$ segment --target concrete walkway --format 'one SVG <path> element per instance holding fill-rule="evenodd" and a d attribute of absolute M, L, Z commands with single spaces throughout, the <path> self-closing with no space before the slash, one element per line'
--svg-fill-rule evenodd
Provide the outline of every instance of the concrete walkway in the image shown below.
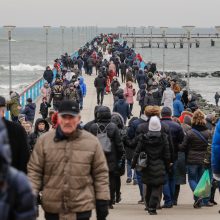
<path fill-rule="evenodd" d="M 122 200 L 120 204 L 114 206 L 114 210 L 110 210 L 110 213 L 107 219 L 110 220 L 137 220 L 152 219 L 157 220 L 161 219 L 166 220 L 219 220 L 220 214 L 218 214 L 219 206 L 208 208 L 204 208 L 197 210 L 193 208 L 193 196 L 191 191 L 188 185 L 181 186 L 179 201 L 179 205 L 171 209 L 164 209 L 158 212 L 158 216 L 149 216 L 144 209 L 144 205 L 138 205 L 137 202 L 140 198 L 138 188 L 138 186 L 129 185 L 125 183 L 126 181 L 125 175 L 122 179 Z M 87 86 L 87 95 L 84 101 L 84 108 L 81 113 L 83 122 L 86 123 L 94 118 L 94 108 L 96 105 L 96 92 L 94 87 L 94 83 L 95 75 L 90 77 L 84 75 Z M 113 105 L 113 99 L 112 94 L 104 96 L 104 105 L 109 106 L 112 111 Z M 133 114 L 138 117 L 140 109 L 138 104 L 135 100 Z M 42 209 L 38 220 L 44 220 Z M 216 200 L 220 205 L 219 195 L 216 191 Z M 37 112 L 39 112 L 39 100 L 37 103 Z M 95 212 L 91 220 L 95 220 Z M 126 84 L 122 84 L 121 87 L 124 88 Z"/>

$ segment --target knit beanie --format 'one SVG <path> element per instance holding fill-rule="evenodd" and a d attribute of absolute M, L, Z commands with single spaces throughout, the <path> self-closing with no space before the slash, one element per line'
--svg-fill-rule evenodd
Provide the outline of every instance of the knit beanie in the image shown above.
<path fill-rule="evenodd" d="M 150 118 L 149 127 L 149 131 L 161 131 L 161 124 L 160 119 L 156 116 L 154 116 Z"/>
<path fill-rule="evenodd" d="M 161 112 L 161 116 L 164 117 L 171 117 L 172 116 L 172 112 L 170 108 L 168 107 L 163 107 Z"/>

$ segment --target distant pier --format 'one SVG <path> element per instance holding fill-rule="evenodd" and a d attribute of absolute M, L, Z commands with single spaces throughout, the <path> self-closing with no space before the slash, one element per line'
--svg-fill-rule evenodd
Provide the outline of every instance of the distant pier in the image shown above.
<path fill-rule="evenodd" d="M 164 39 L 161 34 L 121 34 L 121 37 L 125 40 L 134 48 L 140 47 L 143 48 L 153 48 L 151 47 L 157 48 L 164 47 L 166 48 L 171 47 L 172 44 L 172 48 L 184 48 L 184 45 L 188 45 L 188 42 L 187 35 L 183 34 L 167 34 Z M 214 34 L 201 34 L 197 33 L 199 34 L 191 34 L 190 45 L 190 47 L 194 46 L 195 48 L 199 48 L 200 46 L 200 40 L 203 39 L 210 39 L 210 46 L 214 48 L 216 41 L 220 41 L 220 37 L 218 33 Z"/>

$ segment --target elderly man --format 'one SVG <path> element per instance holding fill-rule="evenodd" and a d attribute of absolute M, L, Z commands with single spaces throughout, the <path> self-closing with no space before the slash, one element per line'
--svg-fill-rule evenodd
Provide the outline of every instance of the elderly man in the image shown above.
<path fill-rule="evenodd" d="M 89 220 L 93 210 L 96 206 L 97 220 L 105 220 L 108 213 L 108 201 L 110 198 L 109 192 L 108 169 L 103 151 L 97 138 L 85 131 L 77 128 L 80 122 L 80 114 L 78 102 L 70 101 L 64 101 L 60 103 L 59 112 L 59 125 L 57 129 L 49 132 L 39 138 L 32 153 L 28 166 L 28 175 L 36 193 L 42 192 L 41 200 L 45 215 L 46 220 Z"/>

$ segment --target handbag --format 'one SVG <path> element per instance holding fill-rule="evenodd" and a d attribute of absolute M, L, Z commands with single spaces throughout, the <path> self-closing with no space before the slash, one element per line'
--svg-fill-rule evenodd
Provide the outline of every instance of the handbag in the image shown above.
<path fill-rule="evenodd" d="M 137 171 L 141 171 L 146 168 L 147 168 L 148 164 L 148 157 L 146 153 L 145 152 L 141 152 L 139 155 L 137 162 L 136 169 Z"/>

